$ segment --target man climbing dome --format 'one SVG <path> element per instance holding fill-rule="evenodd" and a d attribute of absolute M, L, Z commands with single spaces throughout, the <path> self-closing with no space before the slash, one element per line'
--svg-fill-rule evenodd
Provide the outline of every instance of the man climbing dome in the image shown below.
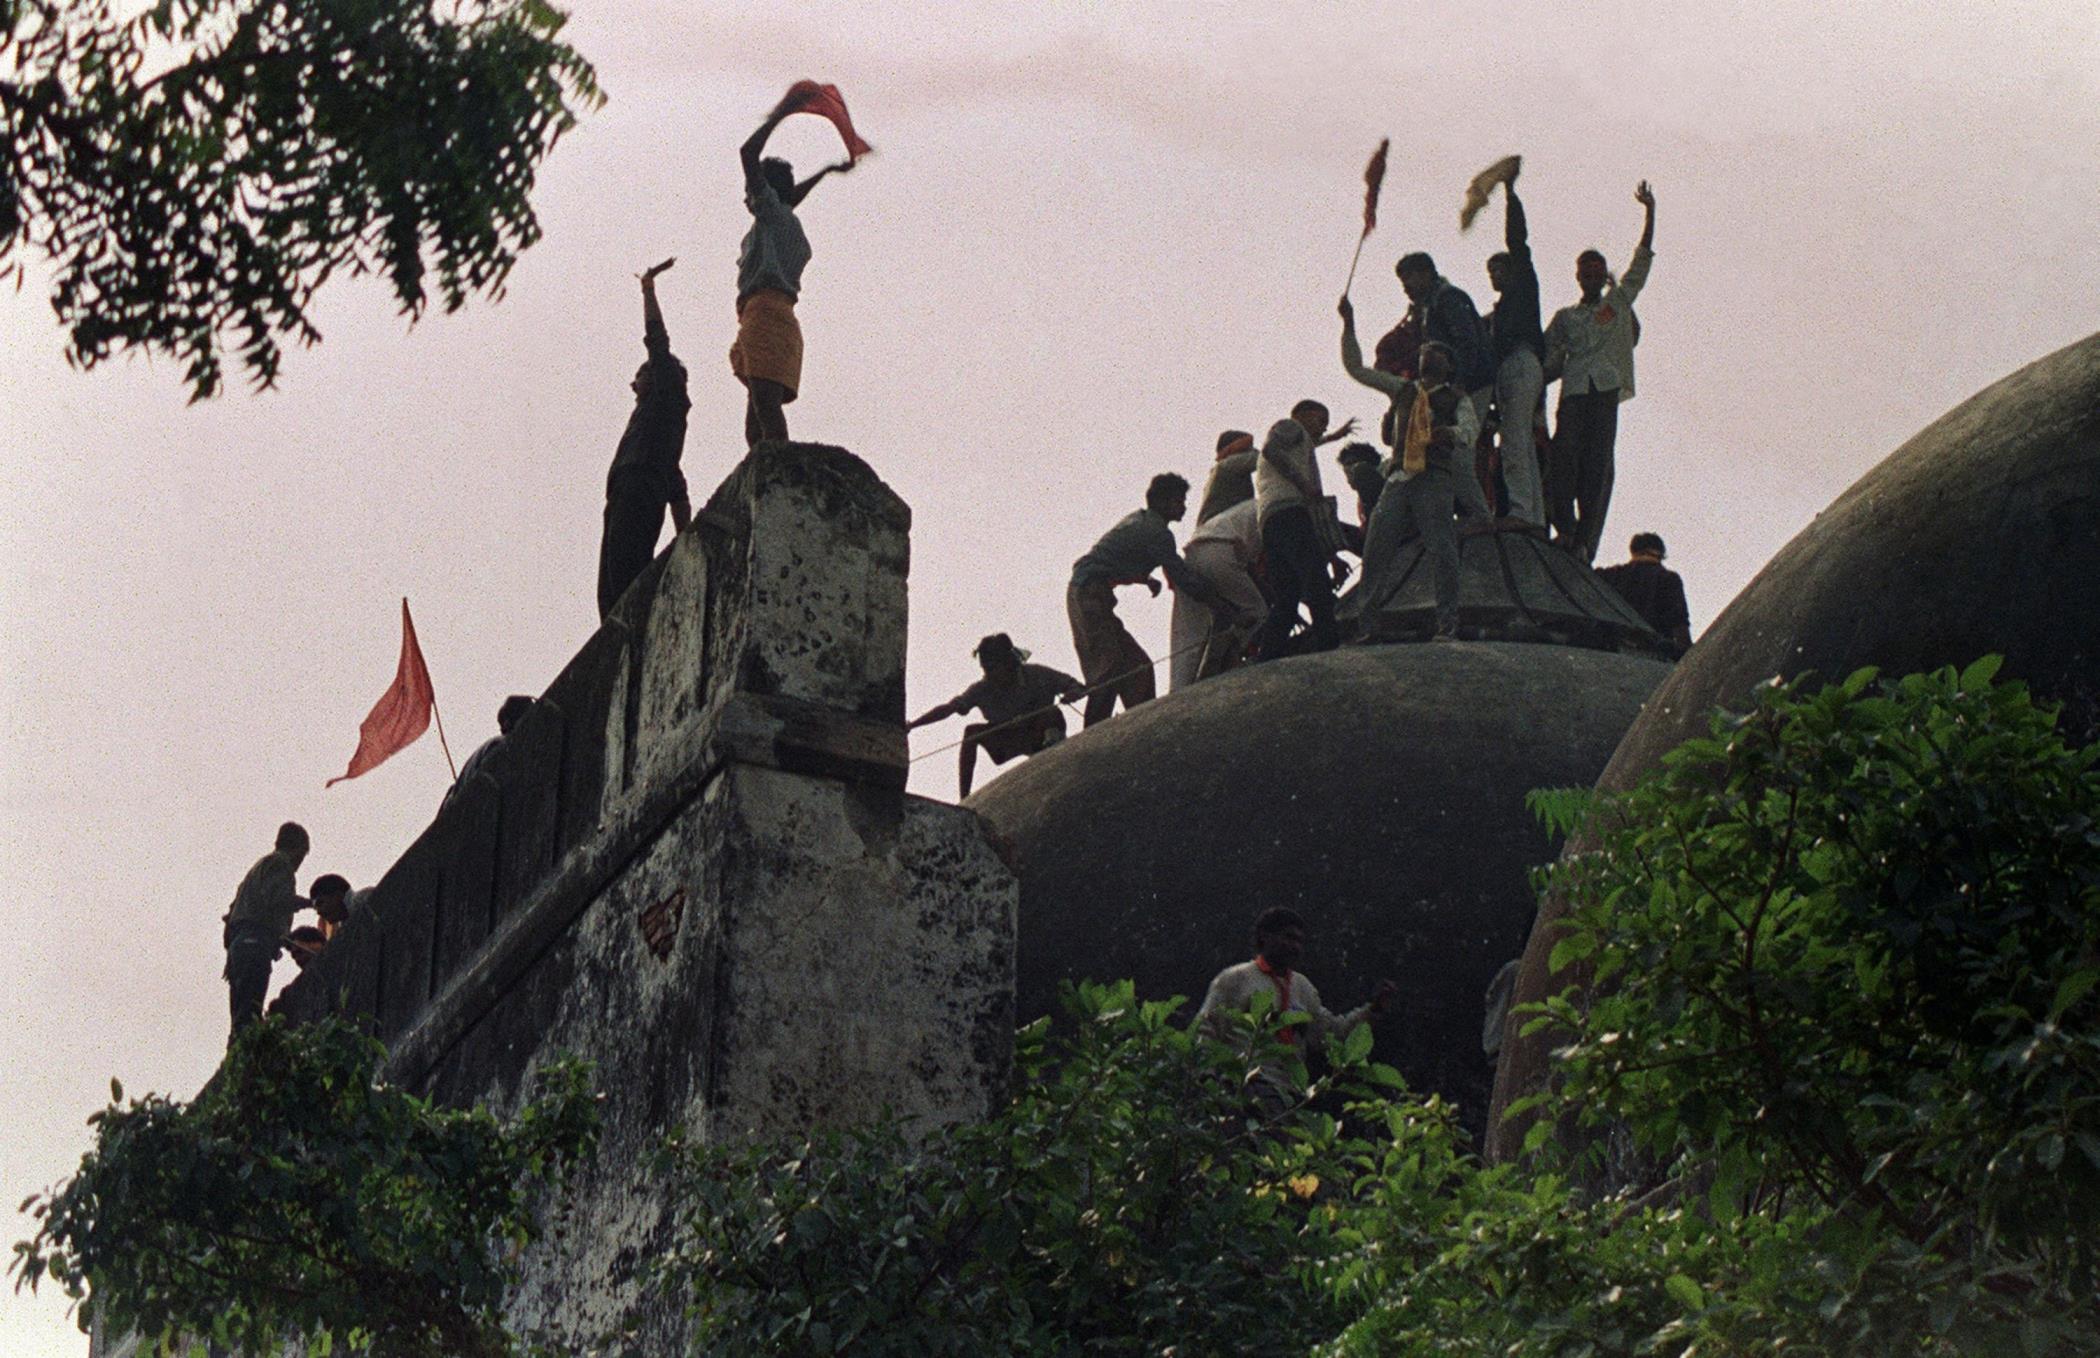
<path fill-rule="evenodd" d="M 1115 614 L 1117 586 L 1143 584 L 1156 596 L 1162 588 L 1151 572 L 1161 570 L 1174 588 L 1205 604 L 1236 613 L 1236 607 L 1184 561 L 1177 549 L 1171 526 L 1186 515 L 1189 482 L 1178 474 L 1164 473 L 1151 478 L 1144 507 L 1120 519 L 1074 564 L 1067 593 L 1067 609 L 1074 645 L 1089 692 L 1083 722 L 1090 727 L 1112 715 L 1119 697 L 1127 711 L 1157 695 L 1151 659 Z"/>
<path fill-rule="evenodd" d="M 745 432 L 748 447 L 788 437 L 783 407 L 798 398 L 804 342 L 795 310 L 811 248 L 795 210 L 817 184 L 830 174 L 850 171 L 869 147 L 856 135 L 836 87 L 798 81 L 740 149 L 747 207 L 753 218 L 739 251 L 737 298 L 738 331 L 730 352 L 731 369 L 747 389 Z M 781 121 L 799 111 L 827 116 L 838 128 L 847 148 L 847 160 L 826 166 L 799 184 L 787 159 L 761 156 L 768 140 Z"/>
<path fill-rule="evenodd" d="M 1041 752 L 1065 738 L 1066 722 L 1057 702 L 1077 698 L 1085 691 L 1081 681 L 1051 667 L 1027 662 L 1029 653 L 1015 646 L 1007 633 L 995 633 L 982 638 L 974 652 L 984 676 L 955 697 L 907 723 L 907 731 L 977 709 L 986 720 L 966 725 L 959 751 L 959 799 L 970 796 L 979 749 L 999 764 Z"/>

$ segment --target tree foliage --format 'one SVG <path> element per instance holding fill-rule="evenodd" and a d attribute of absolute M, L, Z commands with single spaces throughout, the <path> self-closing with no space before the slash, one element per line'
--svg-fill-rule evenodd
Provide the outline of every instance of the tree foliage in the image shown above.
<path fill-rule="evenodd" d="M 1013 1100 L 991 1121 L 947 1129 L 914 1149 L 892 1122 L 786 1145 L 727 1152 L 689 1144 L 674 1148 L 666 1187 L 680 1207 L 674 1247 L 656 1271 L 658 1292 L 691 1310 L 695 1351 L 749 1354 L 955 1355 L 1288 1352 L 1338 1328 L 1344 1316 L 1313 1280 L 1313 1266 L 1334 1248 L 1328 1186 L 1350 1177 L 1341 1122 L 1315 1108 L 1343 1090 L 1400 1085 L 1396 1072 L 1368 1064 L 1369 1033 L 1344 1051 L 1338 1071 L 1308 1085 L 1291 1052 L 1250 1016 L 1235 1046 L 1195 1037 L 1171 1021 L 1173 1004 L 1136 1002 L 1127 984 L 1079 987 L 1068 996 L 1077 1031 L 1054 1041 L 1040 1022 L 1021 1033 Z M 1262 1065 L 1296 1070 L 1304 1096 L 1294 1101 L 1256 1093 Z"/>
<path fill-rule="evenodd" d="M 1549 1115 L 1590 1129 L 1589 1156 L 1623 1136 L 1666 1191 L 1699 1191 L 1701 1210 L 1716 1222 L 1793 1221 L 1804 1248 L 1831 1253 L 1837 1315 L 1853 1340 L 1934 1353 L 2046 1352 L 2056 1335 L 2100 1333 L 2100 991 L 2100 746 L 2069 749 L 2021 685 L 1996 683 L 1996 658 L 1879 685 L 1872 670 L 1818 690 L 1804 682 L 1767 687 L 1745 715 L 1715 718 L 1711 735 L 1678 748 L 1655 777 L 1624 797 L 1543 799 L 1563 829 L 1586 831 L 1591 847 L 1547 874 L 1572 905 L 1553 963 L 1588 967 L 1589 985 L 1551 1000 L 1533 1021 L 1566 1033 L 1557 1089 L 1539 1097 Z"/>
<path fill-rule="evenodd" d="M 442 1109 L 377 1079 L 384 1048 L 339 1022 L 292 1028 L 273 1018 L 253 1026 L 235 1043 L 216 1078 L 188 1105 L 157 1096 L 125 1102 L 113 1082 L 111 1105 L 93 1117 L 97 1143 L 68 1183 L 27 1205 L 41 1222 L 35 1237 L 16 1246 L 16 1285 L 55 1284 L 75 1299 L 87 1298 L 109 1333 L 138 1332 L 156 1353 L 199 1339 L 261 1358 L 298 1339 L 312 1355 L 337 1346 L 386 1358 L 478 1358 L 515 1352 L 498 1313 L 520 1249 L 537 1236 L 537 1197 L 594 1147 L 598 1108 L 581 1064 L 564 1062 L 540 1071 L 541 1093 L 514 1118 Z"/>
<path fill-rule="evenodd" d="M 1370 1062 L 1366 1030 L 1308 1084 L 1265 1009 L 1247 1016 L 1229 1043 L 1179 1028 L 1170 1003 L 1138 1003 L 1129 986 L 1077 986 L 1065 1037 L 1025 1030 L 1011 1097 L 993 1118 L 940 1130 L 887 1121 L 772 1146 L 673 1142 L 654 1169 L 670 1224 L 648 1275 L 645 1306 L 684 1315 L 693 1353 L 1465 1355 L 1473 1358 L 2076 1358 L 2100 1353 L 2100 747 L 2069 749 L 2020 685 L 1995 683 L 1995 662 L 1883 683 L 1782 684 L 1687 746 L 1631 793 L 1538 799 L 1585 848 L 1544 875 L 1564 895 L 1556 968 L 1581 968 L 1584 991 L 1535 1007 L 1530 1022 L 1553 1026 L 1559 1077 L 1533 1104 L 1542 1116 L 1532 1159 L 1482 1166 L 1467 1146 L 1453 1109 Z M 278 1333 L 434 1343 L 454 1333 L 428 1319 L 450 1306 L 482 1345 L 502 1352 L 497 1316 L 507 1276 L 489 1242 L 529 1238 L 529 1183 L 585 1145 L 574 1083 L 565 1099 L 506 1132 L 485 1113 L 401 1147 L 440 1114 L 372 1086 L 369 1047 L 356 1060 L 272 1028 L 188 1111 L 154 1101 L 104 1113 L 98 1148 L 22 1249 L 17 1271 L 93 1287 L 96 1304 L 153 1332 L 211 1331 L 254 1344 Z M 1643 1175 L 1600 1192 L 1595 1157 L 1630 1144 Z M 1262 1072 L 1286 1068 L 1304 1097 L 1279 1098 Z M 258 1052 L 318 1067 L 297 1081 Z"/>
<path fill-rule="evenodd" d="M 24 247 L 49 256 L 55 272 L 52 306 L 68 332 L 68 359 L 87 368 L 129 347 L 168 353 L 181 360 L 194 399 L 218 392 L 228 345 L 257 384 L 270 385 L 279 370 L 281 337 L 317 341 L 308 313 L 313 293 L 335 272 L 384 275 L 405 313 L 418 316 L 434 293 L 449 311 L 477 291 L 497 292 L 517 255 L 541 234 L 529 197 L 541 159 L 599 96 L 591 66 L 559 38 L 566 17 L 545 0 L 160 0 L 137 6 L 109 0 L 0 0 L 0 112 L 8 142 L 0 170 L 0 265 L 19 271 Z"/>

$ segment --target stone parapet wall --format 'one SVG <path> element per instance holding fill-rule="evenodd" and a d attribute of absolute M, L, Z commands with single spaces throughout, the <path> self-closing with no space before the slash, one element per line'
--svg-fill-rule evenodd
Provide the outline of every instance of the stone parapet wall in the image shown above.
<path fill-rule="evenodd" d="M 601 1153 L 553 1211 L 555 1234 L 529 1258 L 518 1320 L 586 1340 L 633 1303 L 632 1270 L 661 1226 L 661 1206 L 645 1171 L 649 1152 L 673 1129 L 710 1139 L 794 1134 L 892 1109 L 923 1126 L 985 1113 L 1005 1084 L 1011 1059 L 1016 882 L 971 812 L 906 795 L 903 718 L 909 511 L 862 462 L 839 449 L 775 444 L 745 460 L 694 523 L 647 571 L 472 781 L 460 788 L 274 1008 L 297 1019 L 351 1014 L 389 1044 L 389 1077 L 451 1103 L 515 1106 L 541 1063 L 570 1052 L 592 1059 L 607 1097 Z"/>

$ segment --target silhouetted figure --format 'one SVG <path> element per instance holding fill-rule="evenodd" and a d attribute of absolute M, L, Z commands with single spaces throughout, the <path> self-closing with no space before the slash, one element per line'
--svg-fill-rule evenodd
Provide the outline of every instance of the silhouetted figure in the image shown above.
<path fill-rule="evenodd" d="M 1498 298 L 1488 320 L 1503 479 L 1510 516 L 1536 528 L 1546 525 L 1546 511 L 1537 446 L 1533 443 L 1534 413 L 1542 397 L 1544 343 L 1541 322 L 1539 281 L 1529 247 L 1526 217 L 1514 186 L 1519 171 L 1512 167 L 1505 182 L 1505 250 L 1489 257 L 1486 271 Z"/>
<path fill-rule="evenodd" d="M 233 1036 L 262 1015 L 273 963 L 282 951 L 295 914 L 306 904 L 296 892 L 296 871 L 310 850 L 310 839 L 304 827 L 288 821 L 278 829 L 274 849 L 256 862 L 242 879 L 225 920 L 222 939 L 227 955 L 223 976 L 228 985 Z"/>
<path fill-rule="evenodd" d="M 1311 980 L 1295 970 L 1305 954 L 1305 924 L 1296 911 L 1277 906 L 1260 915 L 1253 926 L 1255 959 L 1225 968 L 1215 977 L 1191 1026 L 1193 1030 L 1221 1040 L 1231 1035 L 1230 1014 L 1249 1011 L 1257 995 L 1268 994 L 1274 1001 L 1272 1012 L 1278 1020 L 1293 1013 L 1309 1016 L 1306 1025 L 1281 1028 L 1280 1039 L 1287 1045 L 1300 1045 L 1300 1033 L 1308 1029 L 1321 1040 L 1338 1038 L 1385 1011 L 1397 989 L 1391 980 L 1380 980 L 1367 1004 L 1339 1015 L 1327 1010 Z M 1263 1067 L 1262 1078 L 1268 1097 L 1293 1098 L 1298 1092 L 1280 1070 Z"/>
<path fill-rule="evenodd" d="M 308 925 L 294 928 L 287 937 L 286 948 L 299 971 L 304 971 L 312 961 L 320 955 L 327 945 L 329 938 L 320 927 Z"/>
<path fill-rule="evenodd" d="M 1453 379 L 1473 402 L 1477 426 L 1487 421 L 1494 391 L 1495 365 L 1487 329 L 1469 295 L 1440 274 L 1428 253 L 1415 252 L 1403 257 L 1395 267 L 1413 309 L 1419 314 L 1422 343 L 1440 343 L 1450 352 L 1454 365 Z M 1479 481 L 1474 448 L 1462 450 L 1461 476 Z M 1485 498 L 1477 496 L 1461 501 L 1468 513 L 1482 513 L 1475 505 L 1486 505 Z M 1492 510 L 1486 510 L 1483 517 L 1492 518 Z"/>
<path fill-rule="evenodd" d="M 1599 569 L 1596 574 L 1613 588 L 1656 632 L 1668 640 L 1679 657 L 1691 647 L 1688 607 L 1681 577 L 1663 564 L 1667 552 L 1663 539 L 1650 531 L 1634 535 L 1629 544 L 1630 560 L 1623 564 Z"/>
<path fill-rule="evenodd" d="M 476 776 L 485 771 L 488 763 L 507 738 L 533 709 L 536 700 L 528 695 L 509 695 L 500 706 L 497 714 L 498 734 L 483 742 L 460 767 L 457 778 L 447 790 L 441 806 L 449 801 Z"/>
<path fill-rule="evenodd" d="M 1198 523 L 1184 546 L 1184 559 L 1228 604 L 1222 608 L 1201 602 L 1182 589 L 1176 591 L 1171 612 L 1169 686 L 1171 692 L 1236 665 L 1253 630 L 1265 619 L 1269 604 L 1258 582 L 1262 556 L 1257 505 L 1248 499 Z"/>
<path fill-rule="evenodd" d="M 1005 632 L 983 637 L 974 651 L 984 676 L 955 697 L 907 723 L 907 730 L 977 710 L 986 720 L 965 726 L 959 752 L 958 799 L 970 796 L 979 749 L 998 764 L 1033 755 L 1063 740 L 1067 726 L 1058 701 L 1078 698 L 1084 687 L 1081 681 L 1051 667 L 1027 662 L 1028 653 L 1016 647 Z"/>
<path fill-rule="evenodd" d="M 1294 406 L 1291 417 L 1273 425 L 1263 443 L 1255 477 L 1256 503 L 1271 603 L 1267 617 L 1253 638 L 1253 648 L 1265 661 L 1298 652 L 1332 650 L 1341 639 L 1335 617 L 1335 583 L 1341 569 L 1335 554 L 1342 543 L 1331 505 L 1323 491 L 1316 453 L 1318 446 L 1347 437 L 1355 428 L 1354 418 L 1328 434 L 1329 411 L 1323 403 L 1307 399 Z M 1304 636 L 1293 639 L 1302 603 L 1311 619 Z"/>
<path fill-rule="evenodd" d="M 1238 504 L 1250 501 L 1254 498 L 1253 480 L 1258 457 L 1251 434 L 1238 430 L 1226 430 L 1217 437 L 1215 460 L 1207 477 L 1199 502 L 1195 522 L 1200 526 L 1216 515 Z"/>
<path fill-rule="evenodd" d="M 1554 440 L 1547 464 L 1549 512 L 1560 544 L 1591 562 L 1596 556 L 1613 487 L 1618 406 L 1635 395 L 1633 349 L 1639 334 L 1633 305 L 1651 270 L 1656 198 L 1644 180 L 1634 194 L 1644 210 L 1644 229 L 1623 276 L 1614 280 L 1601 253 L 1591 248 L 1577 257 L 1576 274 L 1582 299 L 1558 311 L 1545 332 L 1545 380 L 1561 382 Z"/>
<path fill-rule="evenodd" d="M 675 260 L 667 259 L 640 275 L 644 307 L 646 358 L 631 383 L 637 401 L 608 474 L 597 592 L 601 622 L 653 558 L 667 506 L 675 529 L 682 532 L 691 518 L 687 487 L 680 465 L 689 407 L 686 369 L 672 353 L 655 291 L 655 277 L 673 266 Z"/>
<path fill-rule="evenodd" d="M 1423 345 L 1417 361 L 1419 379 L 1402 379 L 1365 366 L 1353 325 L 1353 307 L 1345 297 L 1337 307 L 1342 320 L 1341 359 L 1353 379 L 1388 395 L 1395 418 L 1396 452 L 1386 465 L 1387 481 L 1364 531 L 1362 597 L 1366 620 L 1386 602 L 1395 558 L 1408 539 L 1420 534 L 1431 565 L 1436 617 L 1433 640 L 1456 640 L 1459 569 L 1455 508 L 1468 498 L 1484 510 L 1478 482 L 1459 473 L 1462 449 L 1470 449 L 1477 438 L 1477 408 L 1453 380 L 1454 362 L 1449 350 L 1434 341 Z"/>
<path fill-rule="evenodd" d="M 746 437 L 749 448 L 764 440 L 787 440 L 784 407 L 798 396 L 803 356 L 803 339 L 795 312 L 803 273 L 811 258 L 811 248 L 795 210 L 825 176 L 853 168 L 852 159 L 827 166 L 798 184 L 788 160 L 761 155 L 772 132 L 784 118 L 804 106 L 793 94 L 781 101 L 740 149 L 746 205 L 754 220 L 739 246 L 737 297 L 738 331 L 730 352 L 731 369 L 747 388 Z"/>
<path fill-rule="evenodd" d="M 309 886 L 308 898 L 318 918 L 317 928 L 323 942 L 330 941 L 347 921 L 354 904 L 354 895 L 347 880 L 339 874 L 330 873 L 314 878 Z"/>
<path fill-rule="evenodd" d="M 1177 550 L 1170 525 L 1186 515 L 1188 482 L 1177 474 L 1163 473 L 1153 478 L 1146 493 L 1146 507 L 1124 517 L 1075 562 L 1067 594 L 1067 607 L 1074 645 L 1089 692 L 1084 711 L 1084 724 L 1089 727 L 1112 715 L 1118 697 L 1127 711 L 1157 695 L 1151 659 L 1115 614 L 1115 588 L 1143 583 L 1155 597 L 1162 586 L 1150 573 L 1160 569 L 1177 590 L 1184 590 L 1203 603 L 1223 603 L 1210 585 L 1188 567 Z"/>
<path fill-rule="evenodd" d="M 1353 547 L 1362 556 L 1362 535 L 1384 487 L 1385 477 L 1378 467 L 1382 459 L 1377 448 L 1369 443 L 1358 442 L 1345 445 L 1337 456 L 1346 482 L 1358 499 Z M 1351 536 L 1347 531 L 1351 525 L 1344 524 L 1345 537 Z"/>

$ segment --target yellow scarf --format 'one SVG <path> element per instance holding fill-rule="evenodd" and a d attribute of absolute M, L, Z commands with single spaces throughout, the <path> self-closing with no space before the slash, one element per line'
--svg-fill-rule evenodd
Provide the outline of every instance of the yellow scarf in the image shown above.
<path fill-rule="evenodd" d="M 1425 470 L 1427 465 L 1427 452 L 1433 436 L 1433 421 L 1428 385 L 1418 383 L 1403 445 L 1402 468 L 1405 474 L 1411 475 Z"/>

